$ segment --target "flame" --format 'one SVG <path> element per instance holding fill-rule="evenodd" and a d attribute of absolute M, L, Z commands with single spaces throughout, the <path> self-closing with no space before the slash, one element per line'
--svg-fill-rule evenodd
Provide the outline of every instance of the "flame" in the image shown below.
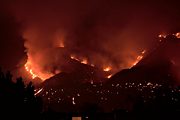
<path fill-rule="evenodd" d="M 88 64 L 88 62 L 86 58 L 83 58 L 81 62 L 83 64 Z"/>
<path fill-rule="evenodd" d="M 103 68 L 103 71 L 107 72 L 111 70 L 112 68 L 110 66 L 106 66 L 108 67 Z"/>
<path fill-rule="evenodd" d="M 87 58 L 84 57 L 80 59 L 75 56 L 76 55 L 71 55 L 70 58 L 80 62 L 80 63 L 84 64 L 88 64 L 88 62 Z M 92 66 L 93 66 L 93 64 L 89 64 Z"/>
<path fill-rule="evenodd" d="M 75 55 L 71 55 L 70 58 L 76 60 L 76 61 L 80 61 L 78 58 L 77 59 Z"/>
<path fill-rule="evenodd" d="M 143 59 L 144 56 L 143 55 L 145 54 L 146 50 L 143 50 L 141 53 L 141 55 L 137 56 L 136 60 L 133 64 L 132 67 L 136 65 L 139 61 Z"/>
<path fill-rule="evenodd" d="M 111 74 L 107 76 L 108 79 L 112 77 L 112 74 Z"/>
<path fill-rule="evenodd" d="M 89 62 L 87 58 L 83 57 L 78 57 L 75 55 L 70 55 L 70 58 L 79 62 L 83 64 L 85 64 L 89 65 L 93 67 L 95 67 L 95 65 Z M 112 67 L 110 66 L 105 66 L 103 69 L 103 71 L 107 72 L 112 70 Z M 144 52 L 144 51 L 143 50 L 143 52 Z"/>
<path fill-rule="evenodd" d="M 35 79 L 37 76 L 30 67 L 30 62 L 28 60 L 27 63 L 26 62 L 25 67 L 26 71 L 30 73 L 32 77 L 32 79 Z"/>
<path fill-rule="evenodd" d="M 38 66 L 35 67 L 33 63 L 34 62 L 30 62 L 32 61 L 28 58 L 28 59 L 25 65 L 24 66 L 25 70 L 30 74 L 32 79 L 39 78 L 44 81 L 45 80 L 53 76 L 55 75 L 51 73 L 45 73 L 41 71 L 36 67 Z"/>

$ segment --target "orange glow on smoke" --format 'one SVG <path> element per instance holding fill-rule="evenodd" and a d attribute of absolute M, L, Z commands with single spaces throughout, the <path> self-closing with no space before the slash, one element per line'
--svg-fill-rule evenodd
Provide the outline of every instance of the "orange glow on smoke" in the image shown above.
<path fill-rule="evenodd" d="M 62 32 L 57 32 L 57 35 L 56 33 L 54 43 L 56 47 L 64 48 L 65 46 L 65 42 L 64 44 L 65 40 L 65 34 Z"/>
<path fill-rule="evenodd" d="M 141 55 L 137 56 L 136 60 L 133 64 L 134 67 L 139 61 L 143 59 L 143 55 L 144 55 L 146 51 L 145 50 L 141 52 Z"/>
<path fill-rule="evenodd" d="M 25 70 L 30 74 L 32 79 L 39 78 L 44 81 L 45 80 L 53 76 L 55 75 L 51 73 L 44 73 L 40 71 L 42 70 L 40 70 L 36 67 L 34 66 L 32 62 L 28 59 L 25 65 L 24 66 Z"/>

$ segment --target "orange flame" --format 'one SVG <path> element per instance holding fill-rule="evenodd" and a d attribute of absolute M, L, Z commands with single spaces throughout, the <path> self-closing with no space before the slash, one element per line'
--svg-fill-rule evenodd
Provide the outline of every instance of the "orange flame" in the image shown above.
<path fill-rule="evenodd" d="M 38 69 L 34 69 L 38 67 L 34 67 L 32 62 L 28 59 L 25 65 L 24 66 L 25 70 L 30 74 L 32 79 L 39 78 L 44 81 L 45 80 L 53 76 L 55 75 L 51 73 L 44 73 Z M 60 72 L 59 70 L 58 73 Z"/>
<path fill-rule="evenodd" d="M 175 34 L 177 38 L 180 38 L 180 32 L 179 32 Z"/>
<path fill-rule="evenodd" d="M 70 58 L 76 60 L 76 61 L 80 61 L 78 58 L 77 59 L 75 55 L 71 55 Z"/>
<path fill-rule="evenodd" d="M 112 68 L 110 66 L 106 66 L 108 67 L 103 68 L 103 71 L 107 72 L 111 70 Z"/>
<path fill-rule="evenodd" d="M 107 76 L 108 79 L 112 77 L 112 74 L 111 74 Z"/>
<path fill-rule="evenodd" d="M 26 71 L 30 73 L 32 77 L 32 79 L 36 78 L 37 76 L 30 67 L 30 62 L 28 60 L 27 63 L 26 62 L 25 67 Z"/>
<path fill-rule="evenodd" d="M 80 63 L 84 64 L 88 64 L 88 62 L 87 58 L 82 58 L 80 59 L 75 56 L 76 55 L 71 55 L 70 58 L 80 62 Z M 91 65 L 93 65 L 92 63 Z"/>
<path fill-rule="evenodd" d="M 166 38 L 166 35 L 164 34 L 159 34 L 158 37 L 161 38 Z"/>
<path fill-rule="evenodd" d="M 144 53 L 145 55 L 146 50 L 143 50 L 141 53 L 141 55 L 137 56 L 136 60 L 133 64 L 134 67 L 140 60 L 142 60 Z"/>
<path fill-rule="evenodd" d="M 83 64 L 88 64 L 88 62 L 86 58 L 83 58 L 81 62 Z"/>

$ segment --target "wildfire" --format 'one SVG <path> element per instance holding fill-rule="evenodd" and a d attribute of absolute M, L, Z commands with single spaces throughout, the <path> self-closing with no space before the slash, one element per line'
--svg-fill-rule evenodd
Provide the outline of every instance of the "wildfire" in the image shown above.
<path fill-rule="evenodd" d="M 32 62 L 28 59 L 28 60 L 24 66 L 25 70 L 30 74 L 32 79 L 39 78 L 42 80 L 45 80 L 53 76 L 55 75 L 51 73 L 45 73 L 39 70 L 40 69 L 34 69 L 37 67 L 33 67 L 33 66 Z M 60 72 L 59 70 L 58 73 Z"/>
<path fill-rule="evenodd" d="M 30 62 L 28 60 L 27 63 L 26 62 L 25 67 L 26 71 L 30 73 L 32 77 L 32 79 L 36 78 L 37 76 L 30 67 Z"/>
<path fill-rule="evenodd" d="M 163 34 L 158 35 L 159 38 L 165 38 L 169 35 L 167 34 L 168 35 Z M 173 34 L 171 35 L 177 36 L 175 37 L 180 38 L 180 32 L 176 32 L 178 33 Z"/>
<path fill-rule="evenodd" d="M 82 58 L 80 59 L 75 56 L 76 55 L 71 55 L 70 58 L 80 62 L 80 63 L 84 64 L 88 64 L 88 62 L 87 58 Z M 91 64 L 90 63 L 90 65 L 91 65 Z M 92 63 L 92 65 L 93 65 L 93 64 Z"/>
<path fill-rule="evenodd" d="M 112 73 L 111 75 L 108 75 L 107 77 L 108 79 L 112 77 Z"/>
<path fill-rule="evenodd" d="M 88 64 L 88 62 L 86 58 L 85 58 L 83 59 L 82 59 L 81 63 L 84 64 Z"/>
<path fill-rule="evenodd" d="M 89 62 L 87 58 L 83 57 L 78 57 L 74 55 L 70 55 L 70 58 L 74 60 L 81 62 L 80 63 L 89 65 L 93 67 L 95 67 L 95 65 Z M 105 72 L 108 72 L 112 70 L 112 67 L 110 66 L 106 66 L 103 68 L 101 69 Z M 109 75 L 109 76 L 106 77 L 109 78 L 113 75 Z M 144 53 L 144 52 L 145 51 L 141 52 Z"/>
<path fill-rule="evenodd" d="M 112 68 L 110 66 L 106 66 L 108 67 L 103 68 L 103 71 L 107 72 L 111 70 Z"/>
<path fill-rule="evenodd" d="M 133 64 L 134 67 L 140 60 L 142 60 L 144 53 L 145 55 L 146 50 L 143 50 L 141 53 L 141 55 L 137 56 L 136 60 Z"/>
<path fill-rule="evenodd" d="M 79 61 L 81 60 L 77 59 L 74 55 L 71 55 L 70 58 L 75 60 Z"/>

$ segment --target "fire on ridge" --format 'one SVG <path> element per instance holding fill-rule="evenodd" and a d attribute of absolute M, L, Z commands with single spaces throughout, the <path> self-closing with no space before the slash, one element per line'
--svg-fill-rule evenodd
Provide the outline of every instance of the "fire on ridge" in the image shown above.
<path fill-rule="evenodd" d="M 36 70 L 34 66 L 33 68 L 33 64 L 29 58 L 28 59 L 25 65 L 24 66 L 25 70 L 30 74 L 31 78 L 32 79 L 39 78 L 43 81 L 55 75 L 56 74 L 48 73 L 43 73 L 37 69 Z"/>
<path fill-rule="evenodd" d="M 44 81 L 45 80 L 55 75 L 56 74 L 50 73 L 44 73 L 38 69 L 36 69 L 36 68 L 33 64 L 33 63 L 29 57 L 28 58 L 28 59 L 25 65 L 24 66 L 25 70 L 30 74 L 32 79 L 34 79 L 38 77 L 39 78 Z M 90 62 L 86 57 L 78 56 L 72 54 L 71 56 L 70 54 L 70 58 L 79 62 L 83 64 L 89 65 L 93 67 L 98 67 L 95 64 L 91 63 Z M 111 78 L 111 76 L 115 73 L 112 73 L 113 69 L 113 67 L 109 65 L 105 65 L 107 66 L 103 65 L 105 66 L 102 68 L 102 72 L 103 71 L 108 73 L 106 77 L 105 75 L 106 78 Z M 130 67 L 130 68 L 136 66 L 134 65 L 138 65 L 136 64 L 143 59 L 144 55 L 146 52 L 146 50 L 144 50 L 136 57 L 135 61 L 133 61 Z M 167 35 L 163 34 L 158 35 L 159 38 L 166 38 Z M 180 32 L 179 32 L 175 34 L 171 34 L 177 37 L 178 38 L 180 38 Z M 60 47 L 65 47 L 63 42 L 61 40 Z"/>

